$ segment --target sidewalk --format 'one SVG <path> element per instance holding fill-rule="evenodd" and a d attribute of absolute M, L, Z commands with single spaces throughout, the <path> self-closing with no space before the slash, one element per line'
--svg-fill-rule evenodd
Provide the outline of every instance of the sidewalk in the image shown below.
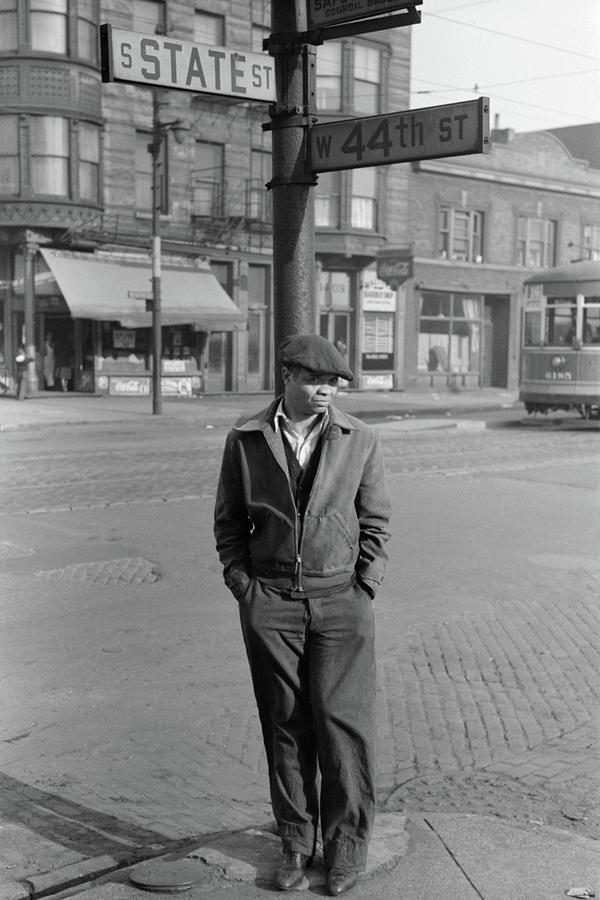
<path fill-rule="evenodd" d="M 11 395 L 0 396 L 0 431 L 68 425 L 96 424 L 136 421 L 143 424 L 149 421 L 186 422 L 204 427 L 229 426 L 239 417 L 253 410 L 258 410 L 272 399 L 272 394 L 224 394 L 185 398 L 164 397 L 161 416 L 153 416 L 151 397 L 125 397 L 41 392 L 35 397 L 19 402 Z M 517 392 L 491 388 L 482 390 L 457 392 L 424 390 L 381 392 L 369 391 L 361 392 L 343 391 L 338 394 L 335 404 L 341 409 L 365 419 L 373 418 L 381 419 L 399 417 L 409 420 L 413 417 L 437 419 L 451 418 L 454 414 L 480 412 L 505 408 L 521 409 Z"/>

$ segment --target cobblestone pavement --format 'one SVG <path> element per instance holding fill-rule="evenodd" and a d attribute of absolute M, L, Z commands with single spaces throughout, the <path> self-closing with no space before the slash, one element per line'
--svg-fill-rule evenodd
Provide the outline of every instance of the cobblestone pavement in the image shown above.
<path fill-rule="evenodd" d="M 559 587 L 543 596 L 505 602 L 499 610 L 462 614 L 412 628 L 378 663 L 379 798 L 382 809 L 487 813 L 515 820 L 555 825 L 587 836 L 600 837 L 597 795 L 599 669 L 597 604 L 599 571 L 579 572 L 576 593 L 566 598 Z M 126 742 L 95 741 L 85 758 L 67 752 L 61 760 L 45 759 L 44 766 L 19 754 L 20 734 L 2 739 L 4 815 L 15 830 L 13 875 L 17 879 L 29 864 L 23 834 L 54 831 L 63 848 L 72 846 L 73 857 L 168 847 L 199 834 L 269 821 L 265 765 L 255 708 L 234 697 L 219 713 L 189 723 L 188 729 L 132 730 Z M 53 453 L 50 467 L 47 451 L 14 441 L 6 445 L 0 481 L 3 503 L 0 517 L 67 513 L 73 509 L 115 508 L 212 497 L 223 437 L 218 431 L 199 439 L 190 429 L 165 445 L 140 442 L 131 445 L 78 449 L 76 468 L 68 450 Z M 578 470 L 598 465 L 598 446 L 594 434 L 510 431 L 473 433 L 447 432 L 382 436 L 392 485 L 408 478 L 465 478 L 546 468 L 570 462 L 569 474 L 561 480 L 579 488 Z M 143 557 L 117 558 L 98 563 L 80 563 L 40 569 L 38 578 L 112 585 L 159 583 L 159 572 Z M 10 538 L 0 542 L 0 556 L 9 562 L 30 557 L 34 548 Z"/>
<path fill-rule="evenodd" d="M 30 451 L 24 442 L 5 444 L 3 455 L 5 463 L 0 472 L 0 489 L 3 500 L 0 517 L 17 513 L 56 512 L 75 509 L 116 507 L 128 504 L 145 504 L 213 497 L 225 430 L 213 431 L 196 438 L 192 429 L 181 429 L 166 450 L 162 445 L 146 447 L 142 439 L 127 447 L 112 446 L 99 449 L 78 449 L 75 466 L 73 452 L 53 452 L 50 467 L 46 451 Z M 567 453 L 573 465 L 598 465 L 597 435 L 582 432 L 569 433 L 520 431 L 512 430 L 464 434 L 450 431 L 428 432 L 427 441 L 415 434 L 383 433 L 387 469 L 390 478 L 440 476 L 444 477 L 471 476 L 484 473 L 516 471 L 564 461 Z"/>

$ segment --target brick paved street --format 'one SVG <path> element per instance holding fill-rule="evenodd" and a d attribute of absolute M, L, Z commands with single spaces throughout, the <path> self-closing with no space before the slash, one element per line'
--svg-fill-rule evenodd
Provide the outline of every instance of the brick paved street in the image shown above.
<path fill-rule="evenodd" d="M 45 443 L 9 436 L 0 480 L 4 501 L 1 515 L 2 617 L 14 620 L 20 583 L 42 611 L 45 595 L 66 611 L 63 652 L 48 657 L 50 687 L 39 714 L 48 717 L 26 728 L 13 702 L 0 737 L 4 816 L 14 830 L 12 878 L 26 871 L 39 844 L 28 846 L 23 835 L 36 831 L 52 847 L 53 833 L 74 857 L 169 847 L 203 833 L 269 822 L 265 765 L 254 707 L 237 643 L 227 643 L 228 629 L 185 634 L 187 618 L 163 665 L 160 643 L 144 646 L 146 624 L 157 642 L 169 643 L 166 620 L 154 619 L 163 604 L 189 593 L 193 577 L 180 570 L 200 545 L 208 595 L 226 603 L 208 534 L 213 492 L 224 431 L 159 433 L 148 428 L 147 440 L 128 432 L 96 443 L 72 430 Z M 513 430 L 391 434 L 383 429 L 384 447 L 398 521 L 391 573 L 381 597 L 378 703 L 380 805 L 386 810 L 463 811 L 498 815 L 516 821 L 536 821 L 599 837 L 597 794 L 598 748 L 595 720 L 599 697 L 597 601 L 600 569 L 590 532 L 577 555 L 578 529 L 591 520 L 597 436 L 583 433 L 526 433 Z M 104 632 L 98 621 L 106 683 L 85 683 L 85 654 L 96 660 L 93 634 L 81 650 L 74 649 L 70 621 L 85 599 L 90 611 L 120 604 L 122 631 Z M 499 544 L 471 559 L 452 550 L 457 531 L 465 546 L 482 540 L 496 509 Z M 570 536 L 568 546 L 538 544 L 530 521 L 537 521 L 543 537 L 552 508 Z M 13 665 L 36 666 L 34 652 L 15 647 L 2 674 L 7 685 L 27 684 Z M 118 720 L 119 682 L 108 679 L 111 670 L 124 672 L 123 689 L 138 700 L 129 721 Z M 161 516 L 186 537 L 182 545 L 154 539 L 153 520 Z M 427 551 L 436 543 L 454 562 L 451 572 L 428 562 Z M 50 522 L 67 538 L 63 550 L 42 543 Z M 77 529 L 90 542 L 87 556 L 68 547 Z M 191 542 L 188 523 L 201 515 L 203 523 Z M 395 585 L 403 585 L 402 609 L 396 610 Z M 127 542 L 106 535 L 128 527 Z M 84 680 L 69 689 L 70 671 Z M 573 520 L 579 497 L 583 519 Z M 138 621 L 145 602 L 148 622 Z M 152 696 L 160 677 L 162 693 Z M 98 718 L 85 724 L 89 710 Z"/>

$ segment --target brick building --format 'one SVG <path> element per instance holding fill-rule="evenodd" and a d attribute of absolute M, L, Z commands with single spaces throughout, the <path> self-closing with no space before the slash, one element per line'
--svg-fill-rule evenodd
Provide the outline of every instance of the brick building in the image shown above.
<path fill-rule="evenodd" d="M 600 253 L 600 170 L 584 158 L 576 158 L 554 134 L 543 132 L 515 134 L 510 129 L 494 129 L 490 154 L 419 162 L 411 167 L 409 213 L 415 277 L 405 284 L 404 361 L 404 384 L 515 388 L 518 381 L 520 319 L 523 281 L 532 269 L 556 265 Z"/>

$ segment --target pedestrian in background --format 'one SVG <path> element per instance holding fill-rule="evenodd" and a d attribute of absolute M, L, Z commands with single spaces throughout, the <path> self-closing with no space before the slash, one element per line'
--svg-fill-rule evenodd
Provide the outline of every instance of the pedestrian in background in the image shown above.
<path fill-rule="evenodd" d="M 301 888 L 316 850 L 319 815 L 328 893 L 335 896 L 351 889 L 364 869 L 375 810 L 375 671 L 373 598 L 384 576 L 390 509 L 379 437 L 368 425 L 332 406 L 339 379 L 353 380 L 353 375 L 337 348 L 319 335 L 300 335 L 286 339 L 278 349 L 285 392 L 261 412 L 238 423 L 227 437 L 216 496 L 215 537 L 226 583 L 238 601 L 241 625 L 260 717 L 269 772 L 271 799 L 285 858 L 274 876 L 280 890 Z"/>
<path fill-rule="evenodd" d="M 21 400 L 25 399 L 26 393 L 26 378 L 29 363 L 34 361 L 32 357 L 28 357 L 24 347 L 20 345 L 15 356 L 16 372 L 16 399 Z"/>

